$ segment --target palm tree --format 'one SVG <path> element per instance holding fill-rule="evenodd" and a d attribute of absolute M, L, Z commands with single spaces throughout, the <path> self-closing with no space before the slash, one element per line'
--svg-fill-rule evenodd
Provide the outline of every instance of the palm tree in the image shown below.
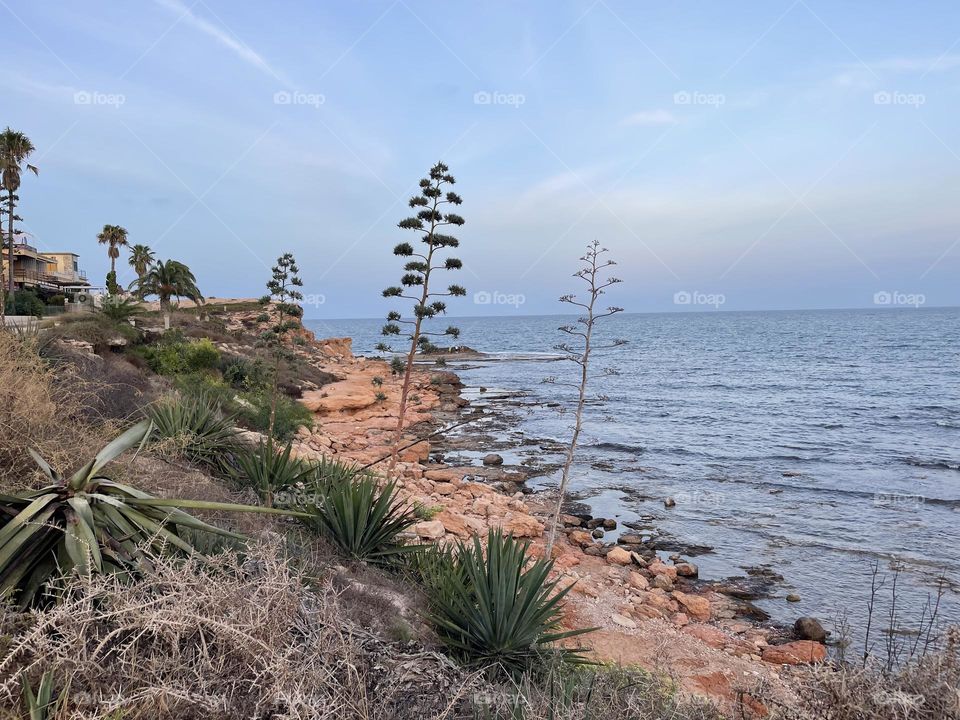
<path fill-rule="evenodd" d="M 108 286 L 112 285 L 116 288 L 116 279 L 115 262 L 118 257 L 120 252 L 119 247 L 128 245 L 127 236 L 127 230 L 121 226 L 105 224 L 101 233 L 97 235 L 98 243 L 108 245 L 108 255 L 111 260 L 111 269 L 108 278 Z M 114 290 L 108 288 L 113 295 Z"/>
<path fill-rule="evenodd" d="M 24 134 L 7 127 L 0 135 L 0 180 L 7 195 L 6 199 L 8 256 L 8 290 L 12 301 L 15 292 L 14 277 L 14 222 L 17 218 L 15 212 L 15 204 L 18 199 L 16 192 L 20 187 L 21 175 L 24 168 L 38 175 L 38 168 L 25 162 L 35 149 L 29 138 Z M 0 307 L 0 315 L 4 312 Z"/>
<path fill-rule="evenodd" d="M 132 245 L 129 261 L 130 266 L 134 269 L 139 280 L 146 274 L 148 268 L 154 263 L 155 259 L 154 253 L 148 246 L 141 244 Z"/>
<path fill-rule="evenodd" d="M 197 287 L 195 277 L 188 266 L 178 261 L 170 260 L 164 262 L 159 260 L 147 270 L 144 275 L 133 282 L 130 287 L 131 291 L 136 291 L 141 298 L 150 295 L 158 296 L 165 329 L 170 329 L 170 303 L 171 297 L 185 297 L 198 303 L 203 303 L 204 299 L 200 291 Z"/>

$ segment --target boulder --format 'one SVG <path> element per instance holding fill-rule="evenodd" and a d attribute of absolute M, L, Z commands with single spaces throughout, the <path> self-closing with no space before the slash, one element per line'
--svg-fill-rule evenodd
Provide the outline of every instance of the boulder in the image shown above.
<path fill-rule="evenodd" d="M 648 570 L 654 575 L 666 575 L 672 580 L 676 579 L 678 573 L 676 567 L 666 565 L 658 560 L 650 563 L 648 566 Z"/>
<path fill-rule="evenodd" d="M 794 625 L 794 634 L 800 639 L 805 640 L 809 640 L 820 643 L 826 642 L 827 633 L 820 622 L 815 618 L 807 616 L 798 619 Z"/>
<path fill-rule="evenodd" d="M 649 583 L 646 577 L 637 572 L 630 572 L 628 580 L 629 585 L 638 590 L 645 591 L 649 589 Z"/>
<path fill-rule="evenodd" d="M 613 547 L 606 555 L 607 562 L 612 564 L 621 565 L 629 565 L 633 562 L 630 552 L 620 547 Z"/>
<path fill-rule="evenodd" d="M 698 568 L 695 564 L 688 562 L 681 562 L 676 564 L 675 565 L 677 575 L 683 577 L 698 577 Z"/>
<path fill-rule="evenodd" d="M 772 664 L 790 665 L 819 663 L 826 659 L 826 649 L 822 644 L 809 640 L 800 640 L 778 645 L 773 645 L 765 647 L 762 654 L 762 660 Z"/>
<path fill-rule="evenodd" d="M 442 522 L 438 520 L 431 520 L 418 523 L 414 525 L 413 530 L 420 539 L 431 540 L 437 540 L 443 537 L 446 531 Z"/>
<path fill-rule="evenodd" d="M 504 461 L 502 456 L 495 453 L 491 453 L 486 455 L 483 459 L 483 464 L 487 466 L 497 466 L 502 465 Z"/>
<path fill-rule="evenodd" d="M 679 591 L 674 591 L 672 594 L 673 598 L 685 609 L 687 615 L 695 620 L 702 622 L 706 622 L 710 619 L 711 615 L 710 603 L 707 599 L 701 596 L 687 594 Z"/>
<path fill-rule="evenodd" d="M 568 536 L 569 540 L 573 543 L 582 547 L 587 547 L 593 544 L 593 538 L 590 532 L 583 530 L 573 530 Z"/>
<path fill-rule="evenodd" d="M 673 590 L 673 580 L 668 575 L 662 574 L 654 575 L 652 583 L 654 587 L 667 591 Z"/>
<path fill-rule="evenodd" d="M 526 537 L 533 538 L 542 536 L 543 530 L 543 525 L 534 517 L 527 514 L 510 512 L 504 519 L 501 524 L 502 529 L 507 533 L 519 538 Z"/>
<path fill-rule="evenodd" d="M 566 514 L 562 514 L 560 517 L 560 523 L 565 527 L 579 527 L 581 524 L 581 519 L 577 516 Z"/>

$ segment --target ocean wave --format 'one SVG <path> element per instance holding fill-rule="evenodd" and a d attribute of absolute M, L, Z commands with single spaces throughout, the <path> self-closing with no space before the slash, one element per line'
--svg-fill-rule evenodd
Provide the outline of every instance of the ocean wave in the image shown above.
<path fill-rule="evenodd" d="M 903 460 L 907 465 L 928 469 L 945 469 L 949 470 L 960 471 L 960 461 L 936 460 L 929 460 L 914 458 L 907 458 Z"/>

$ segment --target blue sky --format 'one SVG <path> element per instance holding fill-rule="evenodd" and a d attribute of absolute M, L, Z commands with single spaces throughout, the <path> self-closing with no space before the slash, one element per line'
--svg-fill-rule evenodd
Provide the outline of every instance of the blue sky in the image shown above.
<path fill-rule="evenodd" d="M 24 180 L 21 215 L 39 248 L 76 250 L 91 277 L 102 278 L 109 262 L 94 238 L 104 223 L 122 224 L 136 241 L 190 264 L 208 296 L 258 296 L 276 256 L 289 249 L 301 262 L 311 317 L 381 316 L 390 306 L 378 293 L 400 276 L 392 245 L 411 238 L 396 228 L 415 183 L 438 158 L 449 164 L 464 198 L 460 278 L 470 294 L 450 304 L 453 316 L 561 312 L 556 297 L 577 287 L 571 276 L 585 244 L 596 237 L 613 251 L 623 283 L 609 299 L 631 311 L 853 307 L 902 304 L 960 305 L 960 21 L 960 7 L 948 2 L 827 2 L 823 0 L 658 3 L 609 0 L 458 3 L 416 1 L 239 3 L 222 0 L 66 1 L 0 0 L 2 123 L 24 131 L 35 141 L 40 176 Z"/>

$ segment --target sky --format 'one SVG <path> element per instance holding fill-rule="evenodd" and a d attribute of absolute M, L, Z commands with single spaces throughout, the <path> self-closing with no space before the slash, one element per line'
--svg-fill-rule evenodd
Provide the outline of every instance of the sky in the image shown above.
<path fill-rule="evenodd" d="M 31 137 L 40 177 L 25 177 L 20 193 L 24 228 L 40 249 L 76 251 L 89 277 L 100 283 L 110 264 L 95 236 L 105 223 L 124 225 L 131 240 L 191 266 L 208 297 L 255 297 L 264 294 L 272 263 L 284 251 L 294 252 L 303 272 L 306 318 L 378 317 L 394 306 L 379 293 L 402 275 L 392 246 L 417 237 L 396 227 L 419 180 L 438 159 L 448 164 L 463 198 L 459 256 L 465 268 L 440 280 L 459 282 L 469 293 L 448 303 L 451 316 L 559 313 L 558 296 L 583 290 L 574 274 L 586 244 L 597 238 L 611 253 L 620 280 L 605 299 L 634 312 L 959 305 L 960 294 L 960 7 L 953 2 L 773 0 L 736 3 L 581 0 L 446 2 L 415 0 L 237 2 L 225 0 L 1 0 L 0 121 Z M 134 279 L 123 262 L 119 280 Z"/>

